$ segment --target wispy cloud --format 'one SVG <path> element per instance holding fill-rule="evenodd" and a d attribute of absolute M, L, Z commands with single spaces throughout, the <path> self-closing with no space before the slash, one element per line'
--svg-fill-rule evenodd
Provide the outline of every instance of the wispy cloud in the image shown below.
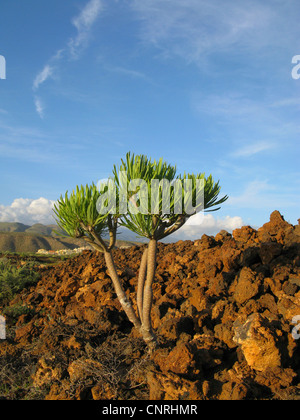
<path fill-rule="evenodd" d="M 172 0 L 172 2 L 163 0 L 133 0 L 131 5 L 141 21 L 141 35 L 144 41 L 157 47 L 167 56 L 178 56 L 189 62 L 203 63 L 206 54 L 213 54 L 217 51 L 223 52 L 230 48 L 235 48 L 235 50 L 261 48 L 267 45 L 274 33 L 273 23 L 275 18 L 272 8 L 261 1 L 245 0 L 241 6 L 239 2 L 228 0 L 213 0 L 209 1 L 203 0 Z"/>
<path fill-rule="evenodd" d="M 264 101 L 256 99 L 252 99 L 245 94 L 238 92 L 225 92 L 221 94 L 211 94 L 205 95 L 201 93 L 194 92 L 192 99 L 192 106 L 197 113 L 202 114 L 207 114 L 215 117 L 227 119 L 232 118 L 240 120 L 248 121 L 253 118 L 256 120 L 265 119 L 267 115 L 271 114 L 268 109 L 268 104 Z"/>
<path fill-rule="evenodd" d="M 270 106 L 274 108 L 289 107 L 299 107 L 300 105 L 300 99 L 297 95 L 297 97 L 284 98 L 276 101 Z"/>
<path fill-rule="evenodd" d="M 253 179 L 246 184 L 241 195 L 231 195 L 226 203 L 226 205 L 235 209 L 254 209 L 258 210 L 267 209 L 270 211 L 284 207 L 299 207 L 299 201 L 292 190 L 286 188 L 284 189 L 280 186 L 271 184 L 268 180 L 262 179 Z"/>
<path fill-rule="evenodd" d="M 65 161 L 61 152 L 62 145 L 60 143 L 57 137 L 33 127 L 27 126 L 21 126 L 16 123 L 10 125 L 0 122 L 0 155 L 2 159 L 13 159 L 18 162 L 40 163 L 53 164 Z"/>
<path fill-rule="evenodd" d="M 142 73 L 138 71 L 121 67 L 113 67 L 115 68 L 111 68 L 111 70 L 117 73 L 118 73 L 130 76 L 134 78 L 141 78 L 143 79 L 147 77 Z"/>
<path fill-rule="evenodd" d="M 236 158 L 243 157 L 249 157 L 265 151 L 273 149 L 277 146 L 274 142 L 261 141 L 256 143 L 250 144 L 243 147 L 239 148 L 232 153 L 231 156 Z"/>
<path fill-rule="evenodd" d="M 299 126 L 298 121 L 294 121 L 291 114 L 284 109 L 294 103 L 294 100 L 274 101 L 274 97 L 255 97 L 251 96 L 250 87 L 243 92 L 225 91 L 220 94 L 205 94 L 201 92 L 193 92 L 191 95 L 191 106 L 194 112 L 201 118 L 209 118 L 216 123 L 219 128 L 221 126 L 226 128 L 232 141 L 236 143 L 236 155 L 251 155 L 265 150 L 277 147 L 289 138 L 299 133 Z"/>
<path fill-rule="evenodd" d="M 136 80 L 140 80 L 151 84 L 155 84 L 151 78 L 150 78 L 144 73 L 140 71 L 128 68 L 116 66 L 109 66 L 105 65 L 106 70 L 110 71 L 111 72 L 119 74 L 119 75 L 123 75 Z"/>
<path fill-rule="evenodd" d="M 34 99 L 34 100 L 36 111 L 40 117 L 41 118 L 43 119 L 44 117 L 44 106 L 40 98 L 36 96 Z"/>
<path fill-rule="evenodd" d="M 48 64 L 46 64 L 42 70 L 42 71 L 39 72 L 35 78 L 33 84 L 33 89 L 36 90 L 47 80 L 53 75 L 54 69 L 53 67 Z"/>
<path fill-rule="evenodd" d="M 96 21 L 99 15 L 103 8 L 102 1 L 100 0 L 90 0 L 82 10 L 79 15 L 72 19 L 72 23 L 77 30 L 77 35 L 69 40 L 68 44 L 69 52 L 73 58 L 78 58 L 79 55 L 83 48 L 85 48 L 89 39 L 91 29 L 93 25 Z"/>
<path fill-rule="evenodd" d="M 59 63 L 64 59 L 79 59 L 81 54 L 85 48 L 87 48 L 90 37 L 90 33 L 92 28 L 99 16 L 103 8 L 102 0 L 89 0 L 77 16 L 72 19 L 72 23 L 76 29 L 76 35 L 70 38 L 67 42 L 66 47 L 59 49 L 48 61 L 34 79 L 32 88 L 35 92 L 48 80 L 55 77 L 55 72 L 59 71 Z M 44 116 L 44 106 L 41 101 L 41 99 L 35 96 L 34 100 L 37 113 L 42 119 Z"/>

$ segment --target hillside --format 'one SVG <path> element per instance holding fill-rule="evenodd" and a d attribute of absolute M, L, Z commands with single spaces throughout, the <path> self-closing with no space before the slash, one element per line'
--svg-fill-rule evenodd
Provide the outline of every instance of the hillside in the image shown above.
<path fill-rule="evenodd" d="M 257 230 L 247 226 L 234 230 L 232 234 L 222 231 L 214 237 L 205 235 L 196 241 L 181 241 L 170 244 L 159 243 L 157 257 L 157 270 L 153 290 L 152 323 L 161 345 L 151 356 L 122 310 L 109 277 L 103 255 L 89 251 L 54 266 L 39 267 L 40 279 L 37 284 L 22 291 L 2 312 L 6 315 L 8 340 L 0 342 L 0 399 L 93 400 L 268 400 L 273 399 L 300 400 L 300 349 L 299 326 L 292 322 L 300 313 L 300 225 L 294 226 L 285 221 L 278 211 L 271 214 L 270 221 Z M 114 249 L 115 263 L 123 285 L 136 310 L 136 290 L 139 264 L 145 244 L 125 249 Z"/>
<path fill-rule="evenodd" d="M 37 223 L 33 225 L 32 226 L 17 222 L 0 222 L 0 233 L 3 232 L 9 233 L 16 232 L 28 233 L 42 235 L 53 236 L 57 236 L 57 231 L 60 235 L 64 233 L 58 226 L 54 224 L 50 225 L 44 225 L 40 223 Z"/>
<path fill-rule="evenodd" d="M 8 233 L 0 232 L 0 253 L 10 252 L 23 253 L 35 253 L 41 249 L 55 251 L 66 249 L 70 249 L 70 250 L 81 247 L 87 247 L 88 245 L 84 240 L 57 236 L 57 237 L 38 235 L 32 233 L 16 232 L 10 232 Z M 116 247 L 129 247 L 139 243 L 134 241 L 116 240 Z"/>
<path fill-rule="evenodd" d="M 71 238 L 64 233 L 57 225 L 45 225 L 37 223 L 31 226 L 19 223 L 0 222 L 0 252 L 9 252 L 26 253 L 30 252 L 34 253 L 41 249 L 56 251 L 63 249 L 72 249 L 88 245 L 84 240 Z M 125 232 L 120 227 L 120 232 L 117 236 L 116 247 L 129 246 L 140 243 L 143 240 L 136 238 L 136 235 L 129 231 Z"/>
<path fill-rule="evenodd" d="M 31 228 L 29 227 L 31 226 L 16 222 L 0 222 L 0 232 L 24 232 L 27 230 L 25 229 Z"/>
<path fill-rule="evenodd" d="M 40 223 L 37 223 L 31 226 L 22 223 L 14 222 L 0 222 L 0 232 L 20 232 L 34 234 L 52 236 L 56 237 L 63 235 L 67 236 L 65 232 L 58 226 L 56 224 L 44 225 Z M 123 227 L 119 227 L 117 235 L 120 240 L 135 242 L 142 242 L 144 238 L 140 238 L 134 233 L 127 229 Z"/>
<path fill-rule="evenodd" d="M 0 252 L 34 253 L 41 249 L 51 250 L 55 251 L 63 249 L 73 249 L 82 246 L 86 245 L 82 240 L 74 239 L 66 237 L 60 238 L 55 238 L 50 236 L 46 236 L 21 232 L 0 232 Z"/>

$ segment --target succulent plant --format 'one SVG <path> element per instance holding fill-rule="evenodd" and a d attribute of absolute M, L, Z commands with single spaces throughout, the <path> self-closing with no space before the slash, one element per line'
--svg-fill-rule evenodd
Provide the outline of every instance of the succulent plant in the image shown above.
<path fill-rule="evenodd" d="M 78 187 L 69 195 L 61 196 L 54 209 L 58 225 L 71 236 L 83 238 L 99 252 L 103 252 L 110 276 L 119 300 L 129 319 L 140 332 L 151 350 L 157 346 L 157 339 L 152 329 L 151 320 L 152 296 L 152 285 L 155 277 L 157 246 L 157 242 L 165 238 L 181 228 L 190 217 L 200 211 L 215 211 L 219 209 L 219 205 L 227 200 L 227 195 L 218 200 L 220 189 L 219 182 L 215 182 L 210 174 L 207 178 L 202 172 L 196 175 L 187 173 L 176 175 L 176 167 L 169 164 L 161 158 L 153 161 L 146 156 L 127 153 L 126 158 L 121 160 L 121 165 L 113 167 L 113 176 L 106 182 L 97 187 L 95 184 Z M 118 276 L 111 252 L 115 245 L 118 225 L 126 227 L 136 234 L 149 240 L 142 257 L 139 271 L 137 293 L 137 301 L 138 313 L 136 313 L 122 286 Z M 109 241 L 103 238 L 108 231 Z"/>

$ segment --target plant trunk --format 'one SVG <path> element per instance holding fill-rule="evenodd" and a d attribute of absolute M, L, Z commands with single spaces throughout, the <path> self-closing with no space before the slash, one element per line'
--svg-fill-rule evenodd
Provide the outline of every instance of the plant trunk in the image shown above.
<path fill-rule="evenodd" d="M 156 267 L 156 263 L 157 239 L 151 239 L 148 244 L 147 261 L 147 276 L 144 287 L 143 301 L 142 322 L 142 331 L 143 337 L 146 342 L 150 348 L 155 348 L 157 344 L 156 337 L 152 331 L 151 316 L 151 312 L 153 295 L 152 286 L 155 275 Z"/>
<path fill-rule="evenodd" d="M 138 280 L 137 297 L 137 303 L 139 315 L 141 321 L 143 324 L 143 308 L 144 292 L 144 288 L 146 276 L 147 268 L 147 256 L 148 252 L 147 247 L 144 251 L 141 261 Z"/>
<path fill-rule="evenodd" d="M 116 271 L 115 265 L 110 251 L 105 251 L 104 254 L 107 267 L 115 289 L 115 291 L 124 311 L 129 319 L 141 334 L 150 351 L 153 351 L 157 345 L 157 340 L 155 335 L 152 330 L 151 323 L 152 291 L 152 285 L 155 273 L 156 259 L 156 241 L 151 240 L 148 246 L 148 250 L 144 252 L 141 264 L 141 269 L 139 275 L 139 283 L 138 287 L 139 299 L 138 305 L 142 305 L 138 309 L 142 315 L 141 320 L 137 317 L 131 303 L 128 299 L 120 282 L 119 276 Z M 147 269 L 147 277 L 145 282 L 146 273 Z M 149 263 L 151 264 L 150 269 L 149 268 Z M 149 250 L 150 252 L 150 259 L 149 256 Z"/>
<path fill-rule="evenodd" d="M 124 291 L 122 286 L 118 275 L 116 271 L 115 265 L 110 251 L 108 252 L 105 251 L 104 254 L 107 267 L 115 289 L 118 298 L 129 320 L 133 323 L 137 330 L 141 331 L 141 322 L 137 317 L 133 308 Z"/>

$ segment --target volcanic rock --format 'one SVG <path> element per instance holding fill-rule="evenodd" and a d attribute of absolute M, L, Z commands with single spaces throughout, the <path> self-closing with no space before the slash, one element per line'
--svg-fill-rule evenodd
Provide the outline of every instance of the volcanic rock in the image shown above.
<path fill-rule="evenodd" d="M 156 277 L 153 286 L 152 323 L 159 340 L 159 348 L 150 355 L 143 341 L 126 317 L 117 298 L 102 254 L 88 251 L 54 265 L 36 267 L 42 277 L 36 285 L 23 290 L 5 308 L 9 340 L 0 341 L 0 371 L 2 384 L 0 396 L 7 399 L 19 398 L 30 399 L 34 390 L 45 400 L 66 399 L 154 399 L 158 400 L 243 399 L 297 399 L 300 395 L 300 343 L 291 332 L 297 326 L 294 322 L 300 314 L 300 225 L 294 226 L 285 221 L 280 212 L 276 211 L 270 215 L 270 221 L 257 230 L 249 226 L 234 230 L 232 234 L 222 231 L 214 237 L 205 235 L 197 240 L 158 245 Z M 136 293 L 139 264 L 146 244 L 125 249 L 115 249 L 112 253 L 123 286 L 136 311 Z M 24 380 L 18 391 L 11 384 L 16 371 Z M 27 309 L 26 314 L 12 315 L 17 305 Z M 15 382 L 20 383 L 19 375 Z"/>

